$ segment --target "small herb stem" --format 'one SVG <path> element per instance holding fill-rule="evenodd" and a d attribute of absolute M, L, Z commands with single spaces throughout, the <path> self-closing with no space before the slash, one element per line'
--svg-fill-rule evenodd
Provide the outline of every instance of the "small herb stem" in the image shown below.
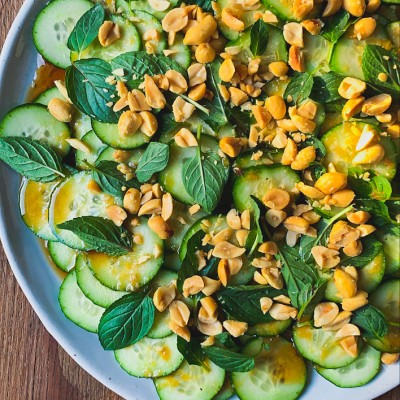
<path fill-rule="evenodd" d="M 209 115 L 210 111 L 206 108 L 197 102 L 182 94 L 179 96 L 186 101 L 190 103 L 200 110 L 208 115 Z"/>

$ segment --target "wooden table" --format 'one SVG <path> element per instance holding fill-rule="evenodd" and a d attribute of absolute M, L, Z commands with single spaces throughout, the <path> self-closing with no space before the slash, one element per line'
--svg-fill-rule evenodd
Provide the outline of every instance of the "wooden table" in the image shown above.
<path fill-rule="evenodd" d="M 121 399 L 94 379 L 75 363 L 46 331 L 26 299 L 14 278 L 3 251 L 0 245 L 0 392 L 0 400 L 113 400 Z M 0 0 L 0 48 L 2 47 L 5 37 L 16 14 L 24 0 Z M 400 390 L 396 389 L 378 398 L 381 400 L 400 400 Z"/>

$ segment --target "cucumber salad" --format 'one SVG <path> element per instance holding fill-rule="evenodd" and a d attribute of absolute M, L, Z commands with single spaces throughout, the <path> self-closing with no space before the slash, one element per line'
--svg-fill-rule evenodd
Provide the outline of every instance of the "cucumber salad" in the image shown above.
<path fill-rule="evenodd" d="M 51 0 L 38 15 L 33 25 L 33 42 L 47 65 L 56 70 L 58 77 L 32 101 L 10 111 L 0 123 L 0 158 L 22 176 L 19 200 L 22 218 L 29 229 L 43 241 L 54 264 L 66 273 L 59 292 L 59 304 L 66 317 L 81 328 L 96 334 L 105 351 L 113 351 L 120 366 L 134 377 L 152 378 L 160 400 L 227 400 L 236 393 L 241 400 L 293 400 L 301 397 L 312 369 L 337 387 L 352 388 L 368 384 L 385 365 L 397 363 L 400 351 L 400 178 L 398 170 L 400 142 L 400 4 L 399 0 L 188 0 L 145 0 L 93 2 L 86 0 Z"/>

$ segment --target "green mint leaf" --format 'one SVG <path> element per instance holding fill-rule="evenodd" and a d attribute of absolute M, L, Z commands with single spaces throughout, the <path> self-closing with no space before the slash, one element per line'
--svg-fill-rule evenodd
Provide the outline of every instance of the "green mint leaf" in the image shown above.
<path fill-rule="evenodd" d="M 308 138 L 301 143 L 301 148 L 306 148 L 304 147 L 312 146 L 315 148 L 317 156 L 321 158 L 325 157 L 326 155 L 326 149 L 324 144 L 323 144 L 321 140 L 314 136 L 309 136 Z"/>
<path fill-rule="evenodd" d="M 202 8 L 203 11 L 211 12 L 212 11 L 211 0 L 188 0 L 190 1 L 185 1 L 185 4 L 194 4 Z"/>
<path fill-rule="evenodd" d="M 312 90 L 310 97 L 314 100 L 323 104 L 331 102 L 342 99 L 339 94 L 338 89 L 344 77 L 340 75 L 333 72 L 329 72 L 329 73 L 319 76 L 314 77 L 314 82 Z"/>
<path fill-rule="evenodd" d="M 382 312 L 377 309 L 371 305 L 368 304 L 354 312 L 350 322 L 360 327 L 364 331 L 364 335 L 368 337 L 380 339 L 386 335 L 388 331 L 388 325 Z"/>
<path fill-rule="evenodd" d="M 190 343 L 178 335 L 177 342 L 177 346 L 178 350 L 184 357 L 188 364 L 192 365 L 196 365 L 205 367 L 204 360 L 205 362 L 206 357 L 202 347 L 199 339 L 195 337 L 191 337 Z"/>
<path fill-rule="evenodd" d="M 124 255 L 132 251 L 132 238 L 128 231 L 123 227 L 118 227 L 110 220 L 99 217 L 90 216 L 81 217 L 75 218 L 58 225 L 58 228 L 70 231 L 79 237 L 84 243 L 87 251 L 91 250 L 104 253 L 115 256 L 119 256 Z"/>
<path fill-rule="evenodd" d="M 242 285 L 240 286 L 232 286 L 223 288 L 216 293 L 216 298 L 219 303 L 221 308 L 228 316 L 238 320 L 252 324 L 263 322 L 269 322 L 274 320 L 269 314 L 265 314 L 261 311 L 260 300 L 263 297 L 270 297 L 272 298 L 282 294 L 286 294 L 286 290 L 279 290 L 266 286 L 257 285 L 247 286 Z"/>
<path fill-rule="evenodd" d="M 101 344 L 105 350 L 115 350 L 124 348 L 136 343 L 144 337 L 148 333 L 152 326 L 154 321 L 155 309 L 152 299 L 143 293 L 131 293 L 114 302 L 104 313 L 100 321 L 98 331 L 99 339 Z"/>
<path fill-rule="evenodd" d="M 142 183 L 147 182 L 151 178 L 153 174 L 163 170 L 167 166 L 169 158 L 169 148 L 167 144 L 154 142 L 150 143 L 140 159 L 136 171 L 136 175 L 138 180 Z"/>
<path fill-rule="evenodd" d="M 290 81 L 284 93 L 284 98 L 287 102 L 291 98 L 290 102 L 292 103 L 299 104 L 310 96 L 313 86 L 314 79 L 312 75 L 308 73 L 300 73 L 293 76 Z"/>
<path fill-rule="evenodd" d="M 97 38 L 99 30 L 104 21 L 105 17 L 105 12 L 103 7 L 101 4 L 97 4 L 88 11 L 79 19 L 69 37 L 67 44 L 69 49 L 78 53 L 82 52 L 84 50 Z"/>
<path fill-rule="evenodd" d="M 326 279 L 318 279 L 314 284 L 308 283 L 302 287 L 298 297 L 298 301 L 301 306 L 296 319 L 300 320 L 303 315 L 307 316 L 312 314 L 316 306 L 323 298 L 325 294 L 327 283 Z"/>
<path fill-rule="evenodd" d="M 363 250 L 361 254 L 355 257 L 351 257 L 344 255 L 341 259 L 341 265 L 351 265 L 357 268 L 363 268 L 373 260 L 374 260 L 377 255 L 382 251 L 383 247 L 382 243 L 373 235 L 369 235 L 361 239 L 361 241 L 363 246 Z"/>
<path fill-rule="evenodd" d="M 393 53 L 379 46 L 373 45 L 367 45 L 364 50 L 362 61 L 362 69 L 365 81 L 374 87 L 386 93 L 390 93 L 398 97 L 400 93 L 400 61 Z M 386 82 L 382 82 L 377 78 L 380 73 L 386 74 L 388 78 Z"/>
<path fill-rule="evenodd" d="M 351 24 L 350 18 L 350 14 L 344 10 L 341 10 L 333 16 L 326 19 L 325 24 L 321 31 L 321 36 L 322 36 L 333 44 L 337 42 L 339 39 L 346 31 Z"/>
<path fill-rule="evenodd" d="M 66 73 L 66 85 L 69 97 L 75 106 L 83 113 L 98 121 L 108 123 L 118 123 L 118 114 L 113 111 L 113 97 L 116 93 L 116 87 L 107 83 L 106 78 L 112 75 L 110 64 L 100 59 L 85 59 L 77 61 L 67 68 Z"/>
<path fill-rule="evenodd" d="M 255 366 L 255 361 L 253 357 L 248 356 L 244 354 L 237 353 L 230 350 L 225 349 L 214 346 L 210 346 L 208 347 L 204 347 L 204 352 L 207 356 L 213 363 L 227 371 L 238 372 L 247 372 L 252 370 Z"/>
<path fill-rule="evenodd" d="M 35 141 L 29 138 L 15 137 L 6 137 L 0 139 L 0 159 L 6 163 L 17 172 L 30 180 L 38 182 L 50 182 L 65 177 L 63 171 L 61 159 L 49 145 Z"/>
<path fill-rule="evenodd" d="M 381 201 L 386 201 L 391 198 L 392 192 L 392 187 L 390 181 L 385 177 L 381 175 L 374 176 L 374 173 L 369 173 L 372 177 L 367 181 L 362 178 L 365 170 L 358 168 L 351 168 L 348 172 L 348 180 L 349 186 L 353 189 L 356 194 L 358 198 L 368 199 L 368 198 Z"/>
<path fill-rule="evenodd" d="M 266 51 L 268 43 L 269 37 L 269 32 L 268 25 L 262 19 L 258 19 L 251 28 L 250 35 L 250 50 L 254 56 L 258 56 L 262 54 Z"/>

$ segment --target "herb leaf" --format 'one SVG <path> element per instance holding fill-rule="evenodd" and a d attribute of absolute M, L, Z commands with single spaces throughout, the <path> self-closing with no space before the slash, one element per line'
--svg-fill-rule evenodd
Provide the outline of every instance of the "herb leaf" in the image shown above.
<path fill-rule="evenodd" d="M 339 94 L 338 89 L 344 77 L 340 75 L 333 72 L 329 72 L 329 73 L 319 76 L 314 77 L 314 83 L 310 97 L 314 100 L 319 102 L 323 104 L 341 99 L 341 96 Z"/>
<path fill-rule="evenodd" d="M 287 102 L 290 95 L 292 99 L 291 102 L 298 104 L 305 100 L 310 96 L 313 86 L 314 79 L 312 75 L 308 73 L 301 73 L 293 76 L 285 90 L 284 97 Z"/>
<path fill-rule="evenodd" d="M 371 305 L 368 304 L 361 308 L 355 311 L 351 319 L 351 322 L 364 330 L 364 335 L 368 336 L 372 338 L 377 338 L 379 339 L 386 335 L 388 331 L 388 326 L 383 313 Z"/>
<path fill-rule="evenodd" d="M 197 5 L 203 9 L 203 11 L 208 11 L 208 12 L 212 11 L 211 0 L 188 0 L 190 1 L 185 1 L 186 4 L 193 4 Z"/>
<path fill-rule="evenodd" d="M 349 186 L 353 189 L 357 196 L 357 197 L 366 199 L 370 198 L 375 200 L 384 201 L 388 200 L 392 194 L 392 188 L 391 184 L 386 177 L 380 175 L 374 176 L 368 181 L 361 179 L 357 178 L 357 174 L 363 174 L 365 171 L 354 168 L 349 170 L 349 174 L 348 178 L 349 182 Z"/>
<path fill-rule="evenodd" d="M 248 356 L 244 354 L 237 353 L 229 350 L 214 346 L 204 347 L 204 352 L 211 361 L 218 366 L 228 371 L 239 372 L 247 372 L 255 368 L 255 361 L 253 357 Z"/>
<path fill-rule="evenodd" d="M 114 256 L 124 255 L 132 251 L 132 240 L 128 231 L 123 227 L 118 227 L 110 220 L 101 217 L 89 216 L 75 218 L 58 225 L 58 228 L 70 231 L 79 237 L 85 244 L 86 250 L 91 250 L 108 254 Z"/>
<path fill-rule="evenodd" d="M 111 75 L 111 68 L 109 63 L 99 59 L 83 59 L 72 64 L 66 71 L 66 85 L 69 97 L 75 106 L 81 111 L 92 118 L 101 122 L 114 123 L 118 122 L 118 114 L 114 112 L 111 106 L 113 100 L 112 96 L 115 95 L 116 88 L 106 82 L 106 78 Z"/>
<path fill-rule="evenodd" d="M 178 350 L 184 357 L 188 364 L 192 365 L 205 366 L 204 361 L 206 358 L 204 351 L 200 344 L 200 340 L 195 337 L 191 337 L 190 343 L 178 335 L 177 342 L 177 346 Z"/>
<path fill-rule="evenodd" d="M 369 235 L 361 239 L 363 247 L 363 251 L 360 255 L 353 257 L 344 256 L 341 260 L 341 265 L 346 265 L 346 263 L 353 266 L 357 268 L 363 268 L 369 263 L 380 253 L 383 248 L 382 243 L 373 235 Z"/>
<path fill-rule="evenodd" d="M 258 56 L 262 54 L 266 51 L 268 43 L 269 37 L 269 33 L 268 26 L 262 19 L 258 19 L 255 24 L 251 27 L 250 36 L 250 50 L 254 56 Z"/>
<path fill-rule="evenodd" d="M 350 18 L 350 14 L 344 10 L 341 10 L 333 16 L 327 19 L 321 31 L 321 36 L 328 40 L 333 44 L 337 42 L 339 39 L 346 31 L 351 24 Z"/>
<path fill-rule="evenodd" d="M 327 284 L 327 281 L 324 279 L 318 279 L 315 284 L 308 283 L 302 287 L 298 297 L 299 303 L 301 306 L 296 319 L 300 320 L 303 315 L 311 315 L 316 305 L 321 301 L 324 296 Z"/>
<path fill-rule="evenodd" d="M 105 350 L 115 350 L 124 348 L 137 342 L 143 338 L 148 333 L 152 326 L 154 321 L 155 309 L 152 299 L 144 293 L 131 293 L 114 302 L 104 313 L 100 320 L 98 332 L 100 342 Z"/>
<path fill-rule="evenodd" d="M 79 53 L 86 49 L 96 38 L 98 35 L 99 30 L 104 21 L 105 16 L 105 12 L 103 7 L 101 4 L 97 4 L 84 14 L 78 21 L 70 35 L 67 44 L 69 49 Z"/>
<path fill-rule="evenodd" d="M 167 166 L 169 159 L 169 148 L 167 144 L 160 143 L 156 142 L 151 142 L 141 157 L 139 161 L 138 166 L 136 170 L 136 175 L 138 180 L 142 183 L 147 182 L 151 178 L 154 173 L 161 171 Z"/>
<path fill-rule="evenodd" d="M 60 158 L 49 145 L 35 141 L 29 138 L 15 137 L 6 137 L 0 139 L 0 159 L 6 163 L 17 172 L 30 180 L 38 182 L 50 182 L 60 178 L 64 178 L 65 176 L 62 171 L 62 163 Z"/>

